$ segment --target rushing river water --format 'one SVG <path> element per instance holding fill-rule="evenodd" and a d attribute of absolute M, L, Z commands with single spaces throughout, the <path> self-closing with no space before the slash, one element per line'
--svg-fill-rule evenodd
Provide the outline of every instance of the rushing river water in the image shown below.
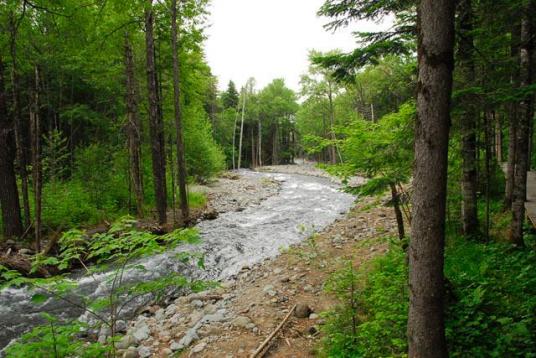
<path fill-rule="evenodd" d="M 197 225 L 202 238 L 201 245 L 179 248 L 179 250 L 198 251 L 205 255 L 205 271 L 179 263 L 175 258 L 176 250 L 142 259 L 140 263 L 144 265 L 147 270 L 131 270 L 125 274 L 125 282 L 138 282 L 162 276 L 171 272 L 178 272 L 188 277 L 218 280 L 225 280 L 238 273 L 243 266 L 255 264 L 267 258 L 276 256 L 282 248 L 298 243 L 313 232 L 320 230 L 348 211 L 355 199 L 352 195 L 341 192 L 338 185 L 325 178 L 291 174 L 263 173 L 243 171 L 242 175 L 272 178 L 282 183 L 280 192 L 257 205 L 251 206 L 240 212 L 230 212 L 222 214 L 215 220 L 202 222 Z M 4 347 L 14 338 L 35 325 L 42 323 L 41 312 L 46 312 L 66 318 L 74 318 L 83 316 L 83 311 L 60 300 L 51 298 L 39 306 L 29 301 L 33 293 L 23 289 L 6 289 L 0 292 L 0 349 Z M 109 279 L 113 273 L 103 273 L 93 277 L 85 277 L 78 279 L 77 294 L 94 299 L 105 296 L 109 291 Z M 68 299 L 79 302 L 75 294 Z"/>

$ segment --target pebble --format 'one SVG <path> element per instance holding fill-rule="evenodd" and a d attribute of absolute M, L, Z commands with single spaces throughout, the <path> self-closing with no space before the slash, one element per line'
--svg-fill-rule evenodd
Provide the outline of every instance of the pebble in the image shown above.
<path fill-rule="evenodd" d="M 202 351 L 206 348 L 207 344 L 205 342 L 201 342 L 192 348 L 191 352 L 194 353 L 198 353 Z"/>
<path fill-rule="evenodd" d="M 190 303 L 195 307 L 198 308 L 202 308 L 204 305 L 203 301 L 202 301 L 198 299 L 194 300 Z"/>
<path fill-rule="evenodd" d="M 130 348 L 124 352 L 123 357 L 124 358 L 138 358 L 138 353 L 134 348 Z"/>
<path fill-rule="evenodd" d="M 137 349 L 140 358 L 147 358 L 151 356 L 152 355 L 152 351 L 149 347 L 143 346 L 138 347 L 138 351 Z"/>
<path fill-rule="evenodd" d="M 318 314 L 313 313 L 309 315 L 309 319 L 314 320 L 315 320 L 319 318 Z"/>
<path fill-rule="evenodd" d="M 137 340 L 131 335 L 127 334 L 118 342 L 115 344 L 116 348 L 121 349 L 126 349 L 129 347 L 137 344 Z"/>
<path fill-rule="evenodd" d="M 174 352 L 170 349 L 168 348 L 164 348 L 160 351 L 161 357 L 165 358 L 166 357 L 167 357 L 171 356 L 173 353 Z"/>
<path fill-rule="evenodd" d="M 247 329 L 249 324 L 253 323 L 252 322 L 250 318 L 245 316 L 237 316 L 236 318 L 232 320 L 231 324 L 234 326 Z"/>

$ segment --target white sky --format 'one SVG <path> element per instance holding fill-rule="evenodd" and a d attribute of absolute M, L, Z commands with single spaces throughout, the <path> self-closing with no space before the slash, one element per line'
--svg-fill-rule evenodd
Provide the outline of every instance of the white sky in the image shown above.
<path fill-rule="evenodd" d="M 335 33 L 326 31 L 322 26 L 329 20 L 315 16 L 324 0 L 212 0 L 211 13 L 209 20 L 210 27 L 207 31 L 208 38 L 205 49 L 208 62 L 214 74 L 218 77 L 220 89 L 225 89 L 230 79 L 234 80 L 239 89 L 249 77 L 255 77 L 258 90 L 276 78 L 284 78 L 288 87 L 299 91 L 299 76 L 306 72 L 308 67 L 308 51 L 312 49 L 326 51 L 338 48 L 345 51 L 355 49 L 355 42 L 351 34 L 352 31 L 373 31 L 385 27 L 374 23 L 361 22 L 352 24 L 347 28 L 339 30 Z"/>

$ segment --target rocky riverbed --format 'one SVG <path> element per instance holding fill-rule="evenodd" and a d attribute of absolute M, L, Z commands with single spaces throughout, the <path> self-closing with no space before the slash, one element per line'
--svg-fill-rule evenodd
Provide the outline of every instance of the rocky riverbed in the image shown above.
<path fill-rule="evenodd" d="M 213 290 L 181 297 L 166 306 L 149 306 L 134 320 L 122 326 L 125 335 L 117 346 L 121 357 L 169 357 L 178 352 L 185 352 L 185 356 L 226 358 L 249 357 L 266 337 L 275 329 L 293 306 L 297 307 L 290 320 L 267 348 L 267 356 L 282 357 L 309 357 L 313 355 L 320 338 L 320 328 L 325 321 L 321 313 L 337 304 L 335 299 L 323 291 L 323 286 L 329 274 L 339 268 L 343 259 L 353 260 L 356 266 L 387 250 L 386 237 L 396 235 L 396 223 L 392 214 L 392 209 L 381 205 L 381 200 L 365 198 L 346 216 L 339 219 L 316 236 L 312 244 L 310 240 L 292 247 L 276 257 L 251 266 L 244 266 L 237 275 L 221 283 L 221 287 Z"/>
<path fill-rule="evenodd" d="M 302 174 L 243 172 L 227 174 L 216 182 L 193 190 L 205 190 L 209 198 L 209 205 L 216 214 L 214 219 L 202 221 L 197 225 L 204 243 L 196 249 L 205 255 L 206 270 L 196 271 L 177 263 L 174 251 L 140 260 L 147 270 L 140 272 L 134 271 L 126 273 L 124 277 L 131 282 L 155 278 L 173 272 L 181 273 L 193 278 L 204 278 L 224 282 L 217 297 L 192 299 L 192 297 L 181 298 L 170 308 L 161 309 L 154 307 L 145 309 L 143 314 L 130 324 L 120 322 L 118 332 L 128 332 L 120 345 L 123 355 L 132 356 L 134 346 L 138 356 L 156 356 L 168 354 L 170 350 L 191 349 L 191 344 L 198 341 L 207 322 L 225 328 L 244 327 L 254 333 L 254 328 L 244 316 L 227 307 L 237 295 L 238 288 L 232 282 L 239 282 L 243 270 L 249 270 L 266 260 L 276 257 L 282 250 L 299 243 L 316 230 L 321 230 L 348 211 L 354 200 L 352 196 L 340 192 L 337 184 L 325 178 Z M 44 305 L 35 307 L 30 301 L 31 293 L 20 289 L 0 292 L 0 318 L 3 328 L 0 338 L 5 340 L 16 335 L 29 324 L 37 324 L 40 310 L 61 315 L 66 318 L 80 315 L 79 310 L 72 310 L 59 302 L 48 300 Z M 81 280 L 80 293 L 93 301 L 109 290 L 105 272 L 95 280 Z M 173 327 L 174 331 L 159 332 L 155 341 L 154 328 Z M 104 341 L 109 333 L 103 328 L 94 338 Z M 170 337 L 166 347 L 161 343 Z M 168 319 L 168 326 L 160 319 Z M 268 295 L 274 292 L 267 288 Z"/>

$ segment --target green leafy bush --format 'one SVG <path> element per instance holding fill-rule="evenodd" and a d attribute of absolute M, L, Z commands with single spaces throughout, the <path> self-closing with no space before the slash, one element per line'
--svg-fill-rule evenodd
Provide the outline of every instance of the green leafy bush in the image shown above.
<path fill-rule="evenodd" d="M 23 335 L 18 342 L 9 346 L 5 351 L 6 357 L 11 358 L 21 358 L 34 357 L 38 358 L 63 357 L 77 357 L 84 358 L 105 357 L 110 350 L 110 348 L 97 343 L 87 343 L 77 338 L 84 326 L 79 322 L 64 325 L 58 324 L 56 319 L 49 315 L 45 315 L 50 324 L 40 326 Z"/>
<path fill-rule="evenodd" d="M 324 353 L 331 357 L 402 357 L 406 355 L 406 324 L 408 295 L 407 286 L 407 268 L 405 262 L 405 254 L 400 245 L 393 243 L 385 256 L 378 257 L 356 270 L 349 264 L 332 276 L 326 287 L 329 292 L 333 292 L 340 300 L 341 304 L 332 311 L 325 314 L 327 321 L 323 329 L 325 334 L 324 345 Z"/>
<path fill-rule="evenodd" d="M 536 254 L 533 249 L 515 250 L 508 245 L 500 243 L 481 243 L 450 235 L 448 242 L 445 265 L 446 285 L 446 330 L 449 352 L 452 357 L 536 357 L 536 319 L 534 315 L 536 310 Z M 345 269 L 334 274 L 328 287 L 341 301 L 342 305 L 325 315 L 328 319 L 325 328 L 324 353 L 331 357 L 402 357 L 406 355 L 406 325 L 408 306 L 407 269 L 405 252 L 396 244 L 392 244 L 388 253 L 375 259 L 358 271 Z M 348 295 L 352 283 L 355 288 L 353 297 L 354 309 Z M 355 331 L 352 330 L 352 319 L 356 319 Z"/>

